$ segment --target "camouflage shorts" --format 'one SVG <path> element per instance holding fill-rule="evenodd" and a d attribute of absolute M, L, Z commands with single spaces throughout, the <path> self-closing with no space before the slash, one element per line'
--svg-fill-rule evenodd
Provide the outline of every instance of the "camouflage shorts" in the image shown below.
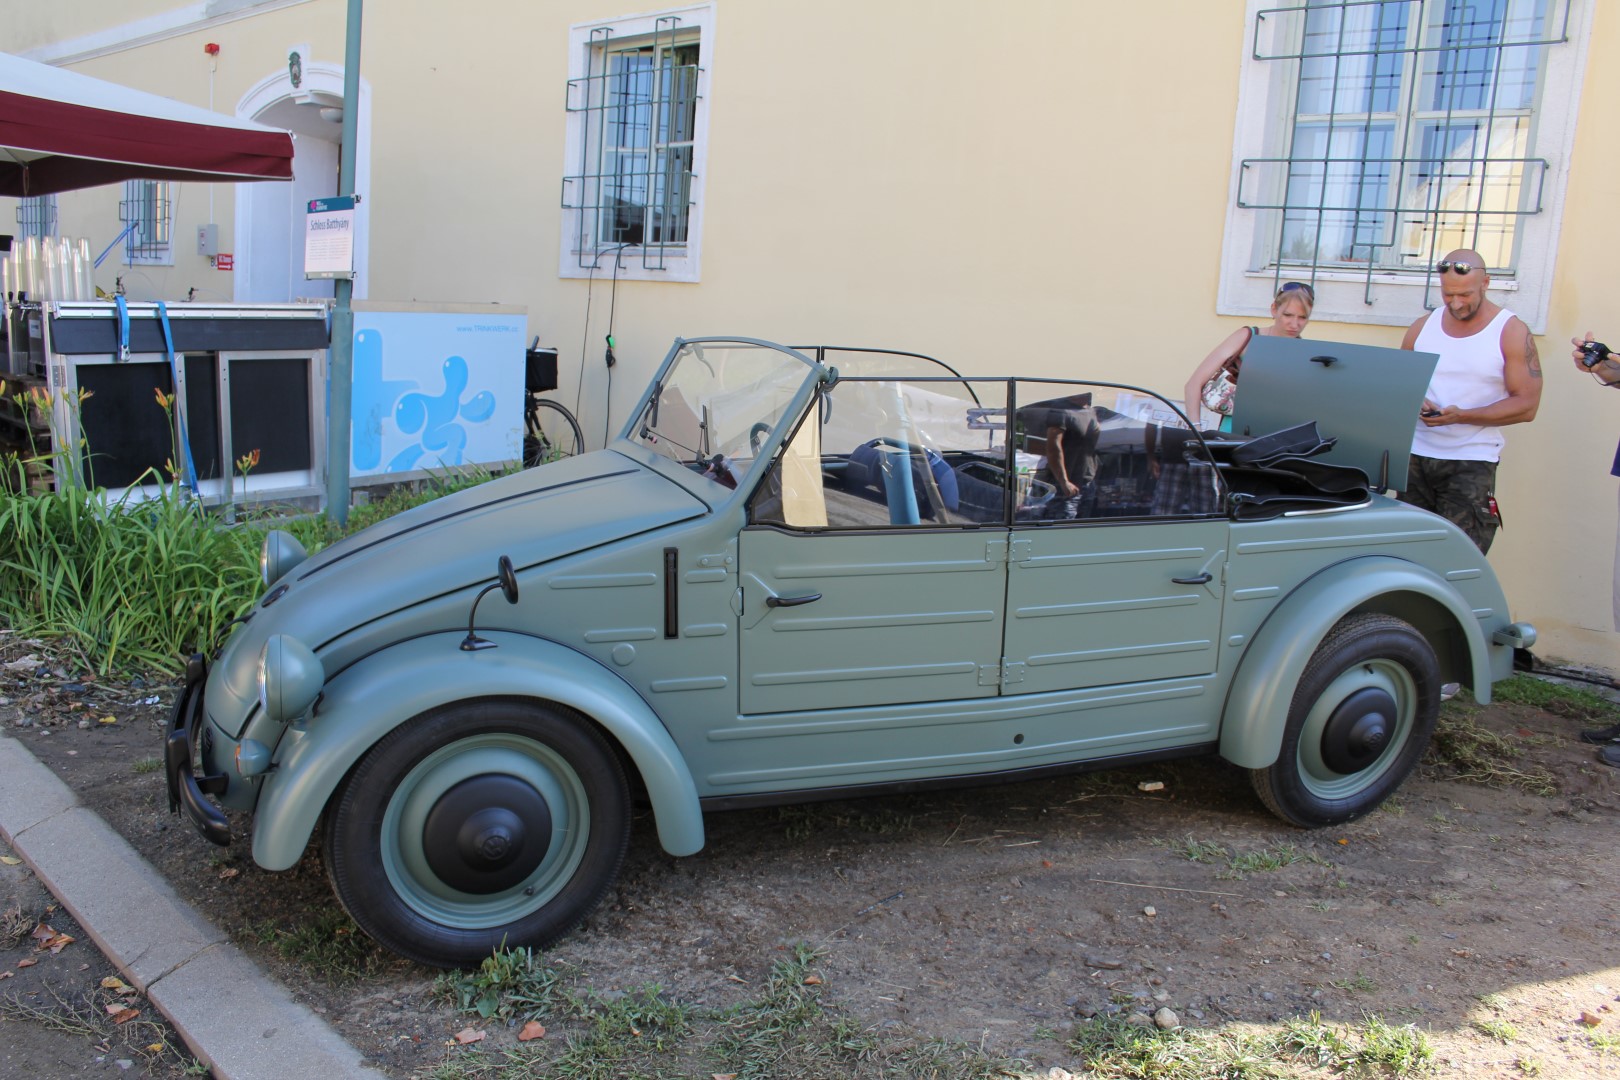
<path fill-rule="evenodd" d="M 1435 459 L 1414 454 L 1410 458 L 1408 481 L 1400 496 L 1401 501 L 1438 514 L 1459 527 L 1486 554 L 1501 523 L 1496 506 L 1494 487 L 1497 463 L 1485 461 Z"/>

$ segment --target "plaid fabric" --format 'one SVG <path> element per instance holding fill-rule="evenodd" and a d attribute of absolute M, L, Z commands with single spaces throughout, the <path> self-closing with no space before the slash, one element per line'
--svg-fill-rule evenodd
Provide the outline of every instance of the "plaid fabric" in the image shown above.
<path fill-rule="evenodd" d="M 1218 512 L 1218 490 L 1212 469 L 1207 466 L 1181 463 L 1166 463 L 1162 467 L 1154 490 L 1150 513 L 1155 516 L 1171 516 L 1187 514 L 1212 514 Z"/>

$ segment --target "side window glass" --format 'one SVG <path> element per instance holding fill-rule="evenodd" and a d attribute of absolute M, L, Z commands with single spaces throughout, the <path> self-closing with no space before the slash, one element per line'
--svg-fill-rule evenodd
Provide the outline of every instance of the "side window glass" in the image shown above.
<path fill-rule="evenodd" d="M 751 521 L 800 528 L 901 529 L 1005 524 L 1013 484 L 1007 469 L 1005 380 L 851 378 L 838 381 L 824 392 L 819 409 L 813 409 L 783 449 L 752 505 Z"/>
<path fill-rule="evenodd" d="M 1018 381 L 1013 439 L 1019 484 L 1015 519 L 1023 523 L 1216 515 L 1224 513 L 1224 486 L 1207 453 L 1173 408 L 1161 398 L 1141 391 L 1073 383 Z"/>

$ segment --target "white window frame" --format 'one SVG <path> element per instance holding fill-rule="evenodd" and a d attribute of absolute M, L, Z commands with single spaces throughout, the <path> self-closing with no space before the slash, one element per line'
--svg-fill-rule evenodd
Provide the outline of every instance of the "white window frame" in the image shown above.
<path fill-rule="evenodd" d="M 637 41 L 652 42 L 660 33 L 659 19 L 677 18 L 681 32 L 696 31 L 700 47 L 696 110 L 692 144 L 692 172 L 686 244 L 666 249 L 650 266 L 644 264 L 642 246 L 626 247 L 621 252 L 608 248 L 592 259 L 581 258 L 578 240 L 583 235 L 593 244 L 596 226 L 593 211 L 577 207 L 586 198 L 567 179 L 563 183 L 558 273 L 560 277 L 584 279 L 593 275 L 614 274 L 625 280 L 691 282 L 700 281 L 706 163 L 709 129 L 709 98 L 715 52 L 715 4 L 708 3 L 575 24 L 570 27 L 568 76 L 570 101 L 563 161 L 564 177 L 578 175 L 590 138 L 587 112 L 575 110 L 587 75 L 604 71 L 599 53 L 592 65 L 592 51 L 601 48 L 591 40 L 593 31 L 610 30 L 612 44 L 623 45 Z"/>
<path fill-rule="evenodd" d="M 130 180 L 124 182 L 120 211 L 120 221 L 126 227 L 133 222 L 144 218 L 136 219 L 128 208 L 138 202 L 144 203 L 146 186 L 151 184 L 160 195 L 155 202 L 163 217 L 163 239 L 140 240 L 138 231 L 124 238 L 124 264 L 129 265 L 174 265 L 174 226 L 176 190 L 174 182 L 162 180 Z"/>
<path fill-rule="evenodd" d="M 1239 206 L 1244 159 L 1278 157 L 1292 127 L 1296 63 L 1255 59 L 1255 27 L 1260 12 L 1290 6 L 1291 0 L 1246 0 L 1238 101 L 1217 304 L 1218 314 L 1266 319 L 1279 275 L 1269 263 L 1267 229 L 1276 212 Z M 1569 0 L 1569 42 L 1548 48 L 1542 86 L 1533 121 L 1536 127 L 1534 155 L 1548 161 L 1541 212 L 1520 219 L 1517 264 L 1513 276 L 1492 277 L 1492 298 L 1517 313 L 1537 335 L 1545 332 L 1596 0 Z M 1420 272 L 1374 270 L 1369 287 L 1366 271 L 1322 268 L 1316 272 L 1314 320 L 1404 327 L 1439 303 L 1439 281 Z M 1284 265 L 1280 280 L 1298 280 L 1299 270 Z"/>

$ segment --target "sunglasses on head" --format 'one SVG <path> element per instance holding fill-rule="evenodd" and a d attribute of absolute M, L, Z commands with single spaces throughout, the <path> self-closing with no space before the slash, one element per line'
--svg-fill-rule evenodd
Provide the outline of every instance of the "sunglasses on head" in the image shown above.
<path fill-rule="evenodd" d="M 1295 291 L 1302 292 L 1313 305 L 1314 303 L 1314 290 L 1311 285 L 1301 282 L 1287 282 L 1280 287 L 1276 294 L 1275 299 L 1280 300 L 1289 293 Z"/>
<path fill-rule="evenodd" d="M 1448 261 L 1442 260 L 1435 265 L 1438 273 L 1443 274 L 1450 271 L 1460 275 L 1466 275 L 1481 267 L 1467 261 Z"/>

